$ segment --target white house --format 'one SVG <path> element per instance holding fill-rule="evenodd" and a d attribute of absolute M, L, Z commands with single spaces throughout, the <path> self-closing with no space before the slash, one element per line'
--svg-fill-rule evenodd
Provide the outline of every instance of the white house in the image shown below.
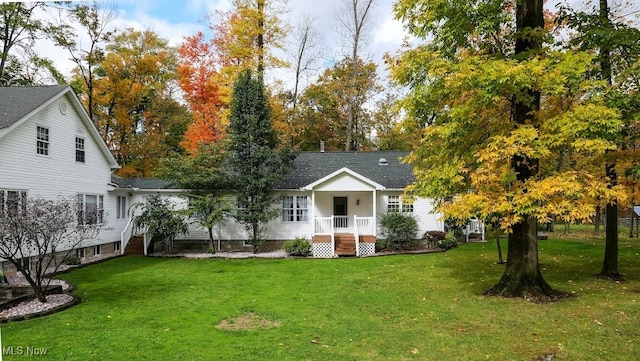
<path fill-rule="evenodd" d="M 280 248 L 284 241 L 299 237 L 312 241 L 314 257 L 332 257 L 338 255 L 367 255 L 375 252 L 375 241 L 379 233 L 378 220 L 385 213 L 391 211 L 401 211 L 412 214 L 418 221 L 419 229 L 418 236 L 429 230 L 443 230 L 444 226 L 439 214 L 433 213 L 433 206 L 429 200 L 419 198 L 409 204 L 402 200 L 405 187 L 413 182 L 411 165 L 402 164 L 400 160 L 408 152 L 386 151 L 376 152 L 300 152 L 294 161 L 293 169 L 277 187 L 281 202 L 277 205 L 280 209 L 280 215 L 268 224 L 263 237 L 268 241 L 267 248 Z M 120 187 L 120 192 L 131 194 L 131 202 L 144 202 L 144 198 L 157 193 L 172 198 L 179 207 L 186 207 L 188 202 L 184 197 L 186 191 L 172 189 L 167 182 L 155 179 L 124 179 L 115 176 L 112 181 Z M 250 236 L 242 225 L 232 220 L 228 220 L 214 231 L 217 239 L 219 249 L 239 249 L 252 247 L 242 242 Z M 190 228 L 188 235 L 181 237 L 182 240 L 208 240 L 207 230 L 195 225 Z M 126 247 L 130 233 L 125 232 L 123 242 Z"/>
<path fill-rule="evenodd" d="M 167 182 L 157 179 L 123 179 L 112 174 L 119 166 L 69 85 L 45 87 L 18 87 L 0 88 L 0 208 L 14 207 L 25 197 L 54 198 L 58 196 L 77 196 L 88 210 L 95 210 L 106 229 L 95 239 L 87 240 L 81 245 L 80 256 L 86 257 L 105 252 L 122 252 L 127 245 L 131 246 L 132 229 L 128 211 L 132 204 L 142 202 L 151 195 L 159 194 L 174 199 L 179 206 L 187 207 L 186 191 L 170 187 Z M 377 223 L 380 216 L 389 211 L 401 211 L 412 213 L 418 221 L 420 233 L 429 230 L 443 230 L 444 226 L 438 214 L 432 213 L 433 207 L 429 200 L 417 198 L 411 205 L 403 202 L 402 197 L 405 187 L 413 182 L 411 167 L 399 161 L 407 152 L 384 152 L 301 152 L 294 162 L 294 169 L 276 189 L 281 194 L 280 216 L 269 223 L 264 236 L 272 247 L 280 247 L 284 241 L 298 237 L 311 240 L 315 257 L 331 257 L 344 254 L 365 255 L 375 252 L 375 242 L 379 232 Z M 242 249 L 248 236 L 243 226 L 233 220 L 229 220 L 215 230 L 219 249 Z M 208 239 L 207 231 L 194 224 L 182 241 L 200 241 Z M 146 253 L 146 247 L 142 246 L 139 250 Z"/>
<path fill-rule="evenodd" d="M 98 239 L 86 239 L 80 246 L 79 255 L 88 257 L 96 254 L 118 252 L 120 248 L 120 234 L 116 217 L 115 199 L 109 196 L 109 190 L 114 188 L 111 182 L 112 171 L 118 168 L 118 164 L 72 90 L 69 86 L 49 86 L 45 87 L 0 87 L 0 207 L 5 210 L 18 205 L 25 197 L 33 197 L 53 199 L 59 196 L 76 197 L 83 205 L 86 214 L 97 215 L 94 221 L 108 224 L 113 227 L 103 231 Z"/>

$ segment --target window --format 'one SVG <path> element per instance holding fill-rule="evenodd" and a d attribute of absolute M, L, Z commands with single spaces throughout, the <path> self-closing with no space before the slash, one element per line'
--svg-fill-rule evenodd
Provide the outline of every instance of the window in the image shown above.
<path fill-rule="evenodd" d="M 85 248 L 79 248 L 77 249 L 76 250 L 76 256 L 81 259 L 84 259 L 85 257 Z"/>
<path fill-rule="evenodd" d="M 291 222 L 295 221 L 299 222 L 303 222 L 308 221 L 308 204 L 306 196 L 284 196 L 282 206 L 282 220 L 284 221 Z"/>
<path fill-rule="evenodd" d="M 413 213 L 413 204 L 406 203 L 402 202 L 401 197 L 396 195 L 389 195 L 388 198 L 387 208 L 387 212 L 391 213 L 394 212 Z"/>
<path fill-rule="evenodd" d="M 117 201 L 116 218 L 118 219 L 122 219 L 126 218 L 126 197 L 124 196 L 119 196 L 117 197 Z"/>
<path fill-rule="evenodd" d="M 6 213 L 14 214 L 21 210 L 26 210 L 26 201 L 27 193 L 26 191 L 12 190 L 6 190 L 0 189 L 0 218 Z"/>
<path fill-rule="evenodd" d="M 94 255 L 100 255 L 101 253 L 101 245 L 95 245 L 94 248 Z"/>
<path fill-rule="evenodd" d="M 47 128 L 42 127 L 38 126 L 37 129 L 37 154 L 42 155 L 49 155 L 49 129 Z"/>
<path fill-rule="evenodd" d="M 77 198 L 78 208 L 78 224 L 90 224 L 103 223 L 104 207 L 104 199 L 102 195 L 90 195 L 78 194 Z"/>
<path fill-rule="evenodd" d="M 121 248 L 121 242 L 118 241 L 113 243 L 113 248 L 114 252 L 117 251 L 119 251 Z"/>
<path fill-rule="evenodd" d="M 387 208 L 387 212 L 389 213 L 400 212 L 400 205 L 401 207 L 400 201 L 400 197 L 398 196 L 389 196 L 388 199 Z"/>
<path fill-rule="evenodd" d="M 75 140 L 75 154 L 76 162 L 86 163 L 85 162 L 85 140 L 82 138 L 76 137 Z"/>

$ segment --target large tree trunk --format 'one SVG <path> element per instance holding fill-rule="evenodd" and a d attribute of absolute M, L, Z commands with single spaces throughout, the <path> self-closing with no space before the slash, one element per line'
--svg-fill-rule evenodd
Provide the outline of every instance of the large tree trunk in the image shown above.
<path fill-rule="evenodd" d="M 617 203 L 610 203 L 606 205 L 606 213 L 605 248 L 603 266 L 600 275 L 602 276 L 616 279 L 622 277 L 618 270 L 618 207 Z M 609 164 L 607 166 L 607 174 L 610 179 L 610 185 L 614 185 L 617 179 L 615 169 L 614 170 L 615 165 Z"/>
<path fill-rule="evenodd" d="M 600 274 L 605 277 L 618 278 L 621 276 L 618 270 L 618 207 L 617 200 L 606 205 L 605 212 L 606 216 L 605 247 L 603 266 L 602 270 Z M 612 84 L 612 78 L 611 61 L 609 45 L 603 41 L 600 51 L 600 62 L 602 78 L 611 86 Z M 602 27 L 606 30 L 611 28 L 609 17 L 607 0 L 599 0 L 599 15 Z M 609 179 L 608 187 L 610 188 L 616 185 L 617 181 L 617 175 L 615 167 L 615 163 L 608 163 L 606 166 L 606 175 Z"/>
<path fill-rule="evenodd" d="M 523 297 L 532 301 L 547 301 L 560 298 L 566 294 L 554 290 L 548 285 L 541 275 L 538 262 L 537 229 L 537 220 L 526 215 L 522 215 L 522 221 L 514 225 L 508 239 L 508 249 L 507 262 L 504 273 L 500 281 L 484 294 L 508 297 Z M 543 0 L 523 0 L 517 2 L 516 23 L 518 34 L 516 38 L 515 52 L 516 58 L 526 59 L 537 54 L 542 48 L 542 36 L 537 36 L 535 31 L 540 30 L 544 27 L 543 8 Z M 528 92 L 530 96 L 529 100 L 514 100 L 512 107 L 513 120 L 517 125 L 536 124 L 533 113 L 539 109 L 541 93 L 531 88 Z M 539 165 L 539 160 L 525 155 L 516 155 L 511 160 L 511 167 L 516 172 L 517 181 L 523 184 L 538 173 Z"/>
<path fill-rule="evenodd" d="M 507 261 L 504 272 L 499 282 L 490 289 L 485 292 L 485 295 L 491 295 L 507 297 L 521 297 L 534 302 L 544 302 L 558 299 L 566 296 L 566 294 L 555 290 L 551 288 L 544 279 L 540 271 L 538 257 L 537 223 L 534 218 L 525 217 L 522 222 L 514 225 L 513 232 L 508 235 L 508 248 Z"/>

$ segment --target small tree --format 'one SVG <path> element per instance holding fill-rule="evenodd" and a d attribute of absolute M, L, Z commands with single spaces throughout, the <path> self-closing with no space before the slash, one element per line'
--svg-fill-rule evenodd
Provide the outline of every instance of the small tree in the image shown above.
<path fill-rule="evenodd" d="M 212 253 L 215 253 L 216 249 L 214 243 L 213 228 L 217 225 L 222 225 L 227 217 L 231 215 L 232 209 L 231 203 L 221 197 L 211 194 L 201 194 L 199 195 L 193 195 L 189 196 L 189 207 L 184 213 L 189 217 L 195 219 L 200 226 L 208 230 L 209 246 Z"/>
<path fill-rule="evenodd" d="M 132 212 L 138 209 L 142 208 L 143 210 L 141 215 L 135 217 L 133 225 L 135 230 L 147 229 L 146 233 L 150 235 L 152 241 L 149 246 L 152 250 L 155 240 L 163 241 L 163 250 L 169 252 L 173 250 L 173 241 L 177 236 L 188 233 L 188 225 L 181 214 L 173 209 L 173 204 L 169 199 L 162 198 L 158 194 L 147 199 L 147 204 L 139 203 L 135 204 L 132 208 Z"/>
<path fill-rule="evenodd" d="M 22 273 L 34 292 L 39 301 L 46 302 L 45 288 L 49 285 L 50 279 L 45 277 L 46 273 L 54 272 L 71 257 L 75 250 L 83 240 L 95 238 L 101 229 L 101 225 L 96 222 L 89 224 L 78 224 L 78 206 L 75 199 L 63 198 L 56 200 L 47 200 L 40 198 L 26 200 L 6 210 L 0 209 L 0 257 L 5 259 L 16 267 L 17 271 Z"/>
<path fill-rule="evenodd" d="M 406 249 L 415 241 L 418 230 L 417 220 L 413 216 L 409 214 L 397 212 L 388 212 L 380 219 L 380 226 L 382 235 L 385 240 L 385 248 L 395 250 Z"/>

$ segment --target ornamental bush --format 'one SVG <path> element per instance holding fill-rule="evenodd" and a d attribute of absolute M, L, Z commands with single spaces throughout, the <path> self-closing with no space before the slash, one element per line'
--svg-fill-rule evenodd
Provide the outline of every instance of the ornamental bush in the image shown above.
<path fill-rule="evenodd" d="M 284 249 L 287 254 L 291 256 L 301 256 L 305 257 L 311 255 L 311 245 L 306 239 L 298 237 L 293 240 L 286 241 L 284 245 Z"/>
<path fill-rule="evenodd" d="M 454 248 L 458 247 L 458 243 L 457 238 L 454 233 L 450 231 L 446 234 L 445 238 L 437 243 L 439 248 L 446 251 L 447 250 Z"/>
<path fill-rule="evenodd" d="M 384 248 L 394 250 L 401 250 L 408 249 L 414 243 L 418 229 L 418 224 L 416 219 L 411 214 L 396 212 L 391 212 L 386 214 L 381 218 L 380 223 L 381 232 L 384 240 L 383 245 Z"/>

